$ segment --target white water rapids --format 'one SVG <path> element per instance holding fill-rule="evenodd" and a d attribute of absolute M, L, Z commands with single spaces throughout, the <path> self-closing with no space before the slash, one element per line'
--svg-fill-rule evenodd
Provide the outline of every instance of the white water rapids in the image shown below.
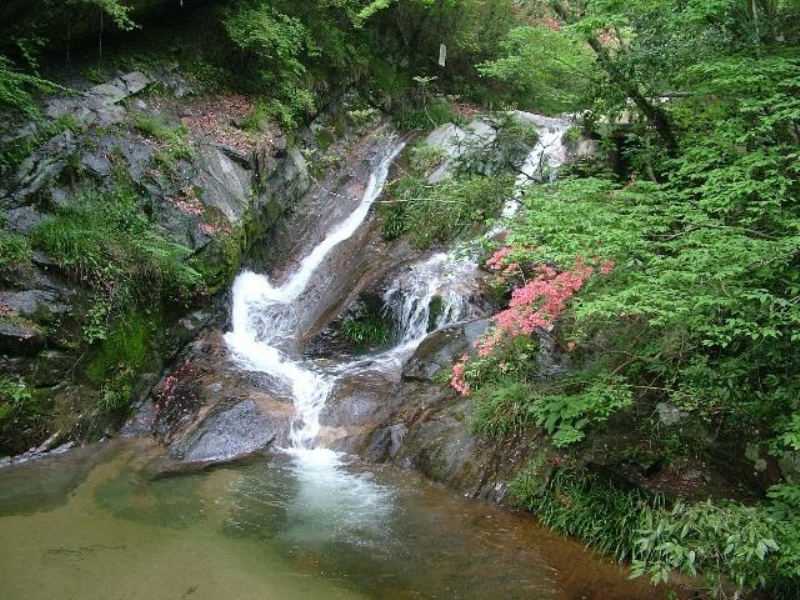
<path fill-rule="evenodd" d="M 224 337 L 234 360 L 243 369 L 267 374 L 286 383 L 290 388 L 295 408 L 295 415 L 290 434 L 291 451 L 308 459 L 308 451 L 316 450 L 313 462 L 336 462 L 335 454 L 315 448 L 321 431 L 320 416 L 339 376 L 364 367 L 385 369 L 401 367 L 429 332 L 476 315 L 470 306 L 469 300 L 476 287 L 478 268 L 474 260 L 449 253 L 438 253 L 403 270 L 390 285 L 384 296 L 385 305 L 399 325 L 398 344 L 390 350 L 367 359 L 323 369 L 287 351 L 287 345 L 297 333 L 297 311 L 302 309 L 302 297 L 329 256 L 338 246 L 356 233 L 383 189 L 392 163 L 403 148 L 403 143 L 396 142 L 375 169 L 356 209 L 324 237 L 302 261 L 297 269 L 285 282 L 278 284 L 265 275 L 244 270 L 233 284 L 232 330 Z M 539 141 L 527 158 L 518 181 L 518 188 L 545 176 L 547 166 L 556 167 L 563 162 L 565 153 L 561 140 L 569 122 L 520 113 L 521 117 L 533 122 L 539 129 Z M 516 193 L 503 209 L 503 218 L 509 218 L 517 211 L 520 193 Z M 438 303 L 432 317 L 435 298 Z"/>

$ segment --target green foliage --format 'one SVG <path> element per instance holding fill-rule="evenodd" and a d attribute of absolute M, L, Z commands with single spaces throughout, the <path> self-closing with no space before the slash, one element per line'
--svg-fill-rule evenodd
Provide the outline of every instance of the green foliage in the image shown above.
<path fill-rule="evenodd" d="M 624 560 L 632 555 L 641 529 L 647 524 L 651 506 L 660 507 L 663 501 L 659 498 L 653 498 L 636 488 L 626 492 L 612 485 L 600 475 L 578 467 L 561 467 L 544 484 L 535 472 L 524 470 L 512 483 L 509 489 L 512 498 L 522 506 L 534 513 L 544 525 L 587 541 L 602 552 L 610 555 L 619 560 Z"/>
<path fill-rule="evenodd" d="M 472 418 L 471 425 L 472 430 L 478 433 L 500 436 L 510 433 L 523 430 L 529 423 L 529 409 L 532 393 L 531 386 L 512 377 L 484 384 L 474 392 L 475 411 Z"/>
<path fill-rule="evenodd" d="M 340 327 L 339 332 L 342 338 L 357 348 L 362 349 L 381 346 L 385 345 L 391 338 L 391 332 L 390 328 L 384 320 L 379 315 L 367 310 L 365 310 L 353 317 L 345 320 Z"/>
<path fill-rule="evenodd" d="M 766 506 L 769 516 L 775 524 L 776 533 L 775 538 L 780 549 L 780 553 L 775 563 L 775 568 L 780 580 L 771 586 L 781 590 L 786 596 L 790 596 L 785 590 L 792 590 L 796 597 L 800 591 L 800 546 L 800 485 L 783 484 L 771 487 L 768 493 L 770 503 Z"/>
<path fill-rule="evenodd" d="M 593 280 L 574 302 L 575 339 L 591 346 L 599 342 L 591 336 L 599 329 L 618 327 L 621 317 L 641 331 L 622 350 L 631 360 L 611 365 L 646 393 L 650 389 L 657 398 L 668 395 L 674 404 L 709 415 L 730 414 L 735 420 L 756 427 L 762 419 L 773 427 L 795 412 L 798 383 L 794 375 L 797 318 L 795 298 L 798 287 L 796 257 L 800 246 L 790 201 L 780 199 L 798 186 L 797 173 L 779 157 L 780 151 L 766 150 L 781 164 L 762 161 L 758 169 L 743 168 L 741 161 L 759 160 L 759 152 L 734 157 L 739 175 L 721 175 L 730 171 L 721 154 L 710 155 L 704 169 L 698 165 L 698 149 L 709 143 L 697 141 L 677 163 L 679 169 L 668 185 L 639 183 L 623 187 L 602 179 L 568 180 L 530 190 L 526 200 L 527 216 L 513 227 L 511 244 L 527 248 L 522 260 L 568 266 L 576 255 L 600 256 L 617 264 L 612 276 Z M 728 209 L 735 188 L 747 188 L 735 210 Z M 768 169 L 775 169 L 770 177 L 781 182 L 759 183 Z M 759 215 L 755 220 L 749 216 L 749 208 Z"/>
<path fill-rule="evenodd" d="M 772 557 L 781 550 L 774 538 L 774 523 L 761 508 L 730 503 L 717 505 L 709 501 L 692 505 L 679 502 L 670 510 L 664 509 L 647 513 L 645 521 L 638 531 L 640 537 L 636 540 L 632 566 L 633 576 L 648 575 L 654 583 L 668 580 L 672 569 L 695 576 L 700 570 L 711 578 L 709 589 L 722 591 L 724 584 L 723 577 L 729 578 L 740 587 L 765 587 L 771 570 Z"/>
<path fill-rule="evenodd" d="M 112 193 L 86 192 L 33 230 L 31 239 L 34 247 L 52 256 L 62 270 L 93 288 L 108 306 L 111 314 L 130 304 L 161 297 L 178 300 L 194 293 L 202 283 L 201 275 L 183 261 L 189 253 L 188 249 L 168 241 L 155 230 L 138 204 L 139 199 L 134 192 L 124 186 L 118 186 Z"/>
<path fill-rule="evenodd" d="M 391 198 L 380 205 L 379 211 L 382 221 L 382 234 L 388 240 L 407 234 L 417 248 L 426 248 L 455 239 L 467 233 L 474 233 L 490 219 L 494 217 L 511 191 L 513 179 L 505 177 L 488 178 L 474 177 L 458 180 L 451 180 L 435 185 L 427 184 L 424 179 L 406 177 L 394 184 Z"/>
<path fill-rule="evenodd" d="M 54 91 L 57 86 L 34 74 L 22 72 L 7 56 L 0 54 L 0 108 L 7 108 L 29 118 L 38 118 L 39 109 L 34 95 Z"/>
<path fill-rule="evenodd" d="M 26 237 L 16 234 L 0 230 L 0 282 L 4 281 L 7 282 L 12 278 L 25 273 L 30 267 L 31 263 L 32 251 L 29 243 Z"/>
<path fill-rule="evenodd" d="M 10 418 L 15 413 L 24 410 L 26 406 L 30 403 L 32 396 L 30 390 L 23 380 L 8 376 L 4 376 L 0 378 L 0 422 Z"/>
<path fill-rule="evenodd" d="M 27 439 L 32 437 L 31 432 L 37 435 L 43 412 L 43 406 L 34 396 L 30 387 L 22 378 L 10 375 L 2 375 L 0 379 L 0 437 L 5 438 L 12 432 L 16 438 Z"/>
<path fill-rule="evenodd" d="M 741 588 L 767 588 L 778 598 L 792 598 L 798 591 L 798 567 L 800 560 L 796 511 L 800 506 L 800 494 L 795 486 L 777 486 L 770 491 L 771 502 L 765 505 L 747 506 L 731 502 L 723 503 L 703 502 L 691 504 L 678 502 L 669 509 L 660 496 L 651 496 L 637 488 L 621 489 L 604 476 L 578 467 L 560 467 L 548 479 L 546 466 L 540 459 L 527 466 L 510 485 L 509 492 L 514 500 L 534 513 L 545 525 L 587 541 L 603 552 L 619 560 L 631 559 L 633 577 L 646 575 L 655 583 L 668 581 L 673 570 L 690 576 L 702 575 L 705 588 L 712 597 L 722 597 L 728 581 Z"/>
<path fill-rule="evenodd" d="M 313 109 L 313 96 L 303 81 L 307 73 L 306 61 L 318 55 L 319 50 L 307 27 L 297 18 L 286 14 L 267 4 L 250 1 L 242 1 L 226 12 L 222 22 L 232 43 L 241 51 L 248 69 L 252 63 L 255 67 L 253 89 L 267 94 L 273 98 L 263 106 L 265 113 L 287 127 L 294 127 L 298 120 Z"/>
<path fill-rule="evenodd" d="M 127 408 L 131 401 L 132 383 L 136 375 L 151 370 L 156 366 L 154 355 L 157 345 L 158 326 L 156 321 L 138 313 L 129 313 L 118 316 L 115 320 L 112 329 L 103 335 L 101 344 L 96 354 L 85 370 L 86 377 L 90 382 L 101 386 L 100 408 L 106 411 L 114 411 Z"/>
<path fill-rule="evenodd" d="M 94 383 L 101 383 L 122 372 L 144 372 L 148 367 L 152 367 L 153 360 L 152 351 L 155 344 L 154 336 L 157 332 L 154 322 L 142 315 L 135 313 L 122 314 L 117 318 L 111 331 L 106 334 L 103 339 L 96 356 L 86 369 L 87 378 Z"/>
<path fill-rule="evenodd" d="M 482 75 L 502 82 L 512 90 L 512 95 L 519 103 L 521 108 L 552 114 L 557 114 L 577 108 L 580 96 L 584 93 L 585 83 L 592 78 L 593 60 L 586 45 L 560 31 L 542 25 L 518 27 L 509 32 L 501 44 L 500 57 L 478 65 L 477 70 Z"/>
<path fill-rule="evenodd" d="M 96 7 L 106 16 L 110 18 L 112 23 L 120 29 L 124 31 L 131 31 L 137 27 L 136 23 L 130 17 L 133 7 L 118 0 L 66 0 L 67 6 L 75 6 Z"/>
<path fill-rule="evenodd" d="M 585 388 L 572 393 L 543 394 L 535 398 L 528 409 L 534 423 L 551 434 L 553 443 L 559 448 L 582 440 L 585 435 L 584 431 L 587 427 L 605 422 L 616 412 L 633 404 L 633 393 L 623 378 L 611 376 L 594 380 Z"/>
<path fill-rule="evenodd" d="M 446 159 L 447 155 L 445 151 L 441 148 L 429 146 L 422 140 L 412 146 L 409 150 L 409 166 L 413 173 L 418 174 L 423 177 L 429 174 L 432 169 L 440 165 Z"/>
<path fill-rule="evenodd" d="M 425 131 L 433 130 L 442 125 L 448 123 L 453 123 L 457 125 L 464 125 L 464 119 L 454 112 L 453 112 L 448 103 L 442 100 L 435 100 L 428 105 L 418 108 L 411 106 L 406 106 L 395 112 L 394 117 L 394 122 L 398 129 L 402 131 L 420 130 Z"/>

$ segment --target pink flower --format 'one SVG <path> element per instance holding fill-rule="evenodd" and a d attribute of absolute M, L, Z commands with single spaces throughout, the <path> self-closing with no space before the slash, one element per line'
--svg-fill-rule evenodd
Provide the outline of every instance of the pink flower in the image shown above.
<path fill-rule="evenodd" d="M 456 392 L 463 396 L 468 396 L 471 392 L 471 387 L 466 381 L 466 363 L 469 359 L 469 355 L 464 355 L 461 360 L 453 366 L 450 382 L 451 386 L 456 390 Z"/>
<path fill-rule="evenodd" d="M 505 257 L 506 257 L 513 252 L 512 248 L 508 247 L 503 247 L 494 252 L 494 254 L 485 263 L 487 267 L 493 270 L 498 270 L 502 267 L 502 263 Z"/>

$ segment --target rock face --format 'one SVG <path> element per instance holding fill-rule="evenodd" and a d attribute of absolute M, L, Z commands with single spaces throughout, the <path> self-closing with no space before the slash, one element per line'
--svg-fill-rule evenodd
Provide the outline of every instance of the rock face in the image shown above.
<path fill-rule="evenodd" d="M 187 342 L 195 338 L 221 301 L 217 293 L 225 290 L 237 271 L 248 246 L 267 234 L 310 185 L 308 166 L 301 152 L 273 133 L 247 134 L 234 129 L 236 148 L 214 128 L 196 129 L 182 115 L 215 116 L 196 100 L 179 100 L 188 87 L 177 72 L 156 69 L 146 74 L 138 71 L 123 73 L 104 83 L 86 87 L 78 93 L 53 97 L 44 104 L 45 123 L 3 124 L 0 144 L 36 143 L 40 145 L 15 168 L 0 173 L 0 235 L 31 236 L 41 224 L 86 192 L 111 195 L 121 186 L 130 186 L 140 198 L 139 204 L 166 241 L 186 247 L 186 259 L 204 274 L 208 294 L 188 309 L 150 307 L 152 314 L 160 314 L 158 344 L 144 372 L 134 374 L 133 398 L 146 397 L 164 369 Z M 84 371 L 99 349 L 84 340 L 84 327 L 96 293 L 79 278 L 61 270 L 58 259 L 35 251 L 28 267 L 10 277 L 0 274 L 0 378 L 6 375 L 24 382 L 44 409 L 45 418 L 23 427 L 0 427 L 0 454 L 21 452 L 59 429 L 69 438 L 99 437 L 113 421 L 98 420 L 99 385 L 85 382 Z M 173 97 L 147 95 L 154 81 L 175 92 Z M 178 153 L 171 137 L 159 137 L 157 126 L 171 132 L 182 145 Z M 48 140 L 47 132 L 58 123 L 68 124 Z M 151 133 L 144 125 L 157 123 Z"/>
<path fill-rule="evenodd" d="M 440 330 L 426 338 L 408 362 L 391 393 L 385 390 L 377 425 L 348 449 L 358 451 L 368 460 L 392 463 L 403 467 L 416 469 L 435 481 L 447 484 L 472 497 L 499 500 L 504 496 L 509 478 L 523 465 L 528 456 L 528 440 L 515 436 L 488 439 L 472 433 L 469 424 L 474 408 L 473 399 L 457 396 L 449 386 L 441 384 L 442 375 L 448 372 L 454 360 L 472 349 L 474 341 L 480 337 L 489 325 L 489 320 L 480 320 Z"/>
<path fill-rule="evenodd" d="M 125 425 L 121 433 L 128 437 L 154 434 L 167 446 L 169 456 L 181 462 L 190 463 L 206 463 L 225 462 L 266 449 L 272 445 L 283 446 L 287 443 L 293 411 L 293 406 L 284 389 L 281 396 L 279 382 L 267 381 L 256 375 L 238 370 L 229 360 L 227 349 L 219 329 L 211 328 L 188 348 L 175 368 L 158 384 L 153 395 L 138 407 L 137 416 Z"/>

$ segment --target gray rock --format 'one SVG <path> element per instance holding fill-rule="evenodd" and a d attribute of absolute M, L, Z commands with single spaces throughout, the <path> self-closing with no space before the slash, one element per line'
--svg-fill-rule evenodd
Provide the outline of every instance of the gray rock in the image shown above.
<path fill-rule="evenodd" d="M 126 111 L 120 104 L 123 100 L 144 90 L 151 81 L 147 76 L 140 72 L 134 71 L 122 75 L 109 82 L 97 85 L 73 97 L 52 99 L 46 106 L 44 111 L 45 115 L 52 119 L 69 116 L 84 126 L 92 126 L 107 127 L 121 122 L 126 117 Z"/>
<path fill-rule="evenodd" d="M 656 410 L 661 423 L 666 426 L 672 426 L 678 424 L 689 416 L 688 414 L 669 404 L 662 402 L 656 405 Z"/>
<path fill-rule="evenodd" d="M 198 424 L 196 428 L 170 449 L 171 456 L 185 462 L 225 462 L 268 448 L 277 436 L 273 423 L 259 408 L 253 401 L 246 400 L 221 409 L 208 416 Z"/>
<path fill-rule="evenodd" d="M 39 211 L 37 207 L 30 205 L 7 210 L 5 214 L 7 221 L 7 227 L 12 231 L 24 234 L 28 234 L 43 221 L 47 217 L 43 213 Z"/>
<path fill-rule="evenodd" d="M 66 131 L 53 137 L 36 152 L 22 163 L 12 181 L 12 191 L 3 202 L 7 207 L 18 207 L 27 203 L 55 183 L 69 162 L 69 158 L 77 152 L 77 142 L 71 132 Z"/>
<path fill-rule="evenodd" d="M 51 289 L 29 289 L 20 291 L 0 291 L 0 306 L 5 306 L 17 314 L 25 317 L 46 316 L 62 314 L 70 310 L 70 305 L 64 302 L 58 293 Z"/>
<path fill-rule="evenodd" d="M 452 177 L 460 159 L 469 151 L 476 149 L 483 148 L 490 152 L 490 148 L 496 137 L 496 130 L 487 120 L 478 118 L 474 120 L 462 129 L 453 124 L 445 124 L 433 131 L 426 139 L 426 143 L 429 147 L 440 149 L 447 158 L 428 178 L 429 183 L 438 183 Z"/>
<path fill-rule="evenodd" d="M 430 335 L 423 341 L 407 364 L 403 371 L 402 377 L 407 380 L 430 381 L 443 369 L 449 369 L 456 358 L 472 350 L 474 342 L 481 337 L 491 325 L 491 319 L 483 319 L 466 324 L 457 325 L 443 329 Z"/>
<path fill-rule="evenodd" d="M 33 324 L 14 322 L 0 316 L 0 353 L 8 353 L 20 355 L 28 355 L 35 354 L 45 346 L 45 334 L 41 328 Z"/>
<path fill-rule="evenodd" d="M 230 158 L 216 146 L 204 144 L 198 147 L 197 158 L 200 170 L 200 175 L 198 183 L 204 190 L 202 200 L 205 205 L 217 207 L 231 224 L 239 224 L 250 207 L 250 199 L 252 195 L 252 181 L 250 173 L 239 164 Z"/>

